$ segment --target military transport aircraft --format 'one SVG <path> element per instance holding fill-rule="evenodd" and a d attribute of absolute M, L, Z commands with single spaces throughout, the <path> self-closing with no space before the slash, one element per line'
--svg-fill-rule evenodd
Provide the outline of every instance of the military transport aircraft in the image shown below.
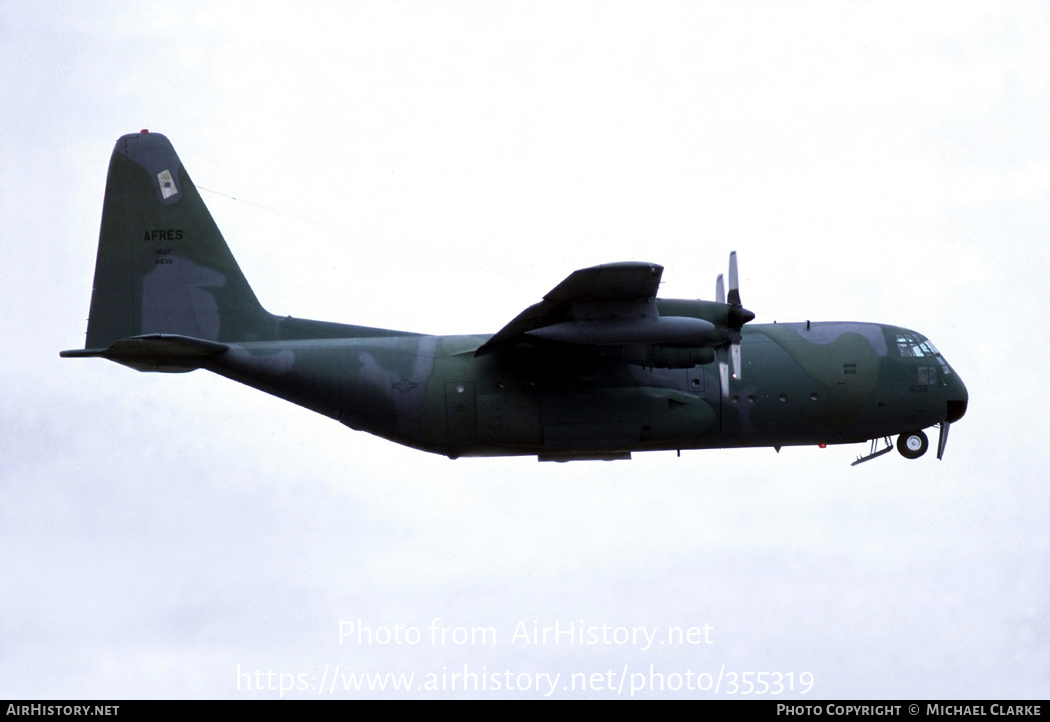
<path fill-rule="evenodd" d="M 662 267 L 651 263 L 614 263 L 576 271 L 494 335 L 437 336 L 272 315 L 261 307 L 167 137 L 144 131 L 119 138 L 109 166 L 85 348 L 60 353 L 64 357 L 102 357 L 141 371 L 184 372 L 202 368 L 296 403 L 347 425 L 411 447 L 448 456 L 536 455 L 541 461 L 629 459 L 634 451 L 834 444 L 872 442 L 863 462 L 892 450 L 892 435 L 902 456 L 918 459 L 930 445 L 923 429 L 939 425 L 938 459 L 943 455 L 950 424 L 964 416 L 969 396 L 960 378 L 924 335 L 896 326 L 852 322 L 748 324 L 755 316 L 741 304 L 735 252 L 729 256 L 728 291 L 718 276 L 715 301 L 657 299 Z"/>

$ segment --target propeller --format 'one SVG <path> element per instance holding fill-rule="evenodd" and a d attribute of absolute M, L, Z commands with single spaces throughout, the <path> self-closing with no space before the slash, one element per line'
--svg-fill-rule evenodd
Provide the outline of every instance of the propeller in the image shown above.
<path fill-rule="evenodd" d="M 742 306 L 739 290 L 739 281 L 736 252 L 732 251 L 729 260 L 729 288 L 727 296 L 725 289 L 722 274 L 718 275 L 716 282 L 716 302 L 721 303 L 728 303 L 727 320 L 727 328 L 728 344 L 718 348 L 719 372 L 724 396 L 728 394 L 730 359 L 732 363 L 732 375 L 736 380 L 742 378 L 742 370 L 740 350 L 741 332 L 743 325 L 755 318 L 755 314 Z"/>

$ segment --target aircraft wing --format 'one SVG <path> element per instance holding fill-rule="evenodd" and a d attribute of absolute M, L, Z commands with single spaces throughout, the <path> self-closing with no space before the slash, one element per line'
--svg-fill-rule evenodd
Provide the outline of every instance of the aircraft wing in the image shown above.
<path fill-rule="evenodd" d="M 613 320 L 619 318 L 642 318 L 655 313 L 655 301 L 663 268 L 657 264 L 627 262 L 595 266 L 575 271 L 547 294 L 542 301 L 527 308 L 478 349 L 477 356 L 487 353 L 497 346 L 542 329 L 583 321 Z"/>
<path fill-rule="evenodd" d="M 646 343 L 673 343 L 696 339 L 710 333 L 714 327 L 704 320 L 684 317 L 661 318 L 657 309 L 656 298 L 663 268 L 657 264 L 626 262 L 598 266 L 577 270 L 547 294 L 541 302 L 526 309 L 478 349 L 475 355 L 481 355 L 525 337 L 537 338 L 573 344 L 600 345 L 616 345 Z"/>

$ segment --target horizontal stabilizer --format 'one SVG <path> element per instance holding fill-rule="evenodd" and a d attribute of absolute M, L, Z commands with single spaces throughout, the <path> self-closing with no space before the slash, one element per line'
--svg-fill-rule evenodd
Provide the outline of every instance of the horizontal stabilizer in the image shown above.
<path fill-rule="evenodd" d="M 59 353 L 62 358 L 101 357 L 143 371 L 182 372 L 193 370 L 201 366 L 201 362 L 210 357 L 228 350 L 229 345 L 203 339 L 170 334 L 151 334 L 120 339 L 105 349 L 66 350 Z"/>

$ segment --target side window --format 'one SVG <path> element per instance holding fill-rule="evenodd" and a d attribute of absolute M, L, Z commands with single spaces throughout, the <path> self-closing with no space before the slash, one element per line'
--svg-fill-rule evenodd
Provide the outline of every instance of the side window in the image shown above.
<path fill-rule="evenodd" d="M 937 366 L 920 366 L 918 369 L 918 383 L 924 385 L 933 385 L 937 384 Z"/>

